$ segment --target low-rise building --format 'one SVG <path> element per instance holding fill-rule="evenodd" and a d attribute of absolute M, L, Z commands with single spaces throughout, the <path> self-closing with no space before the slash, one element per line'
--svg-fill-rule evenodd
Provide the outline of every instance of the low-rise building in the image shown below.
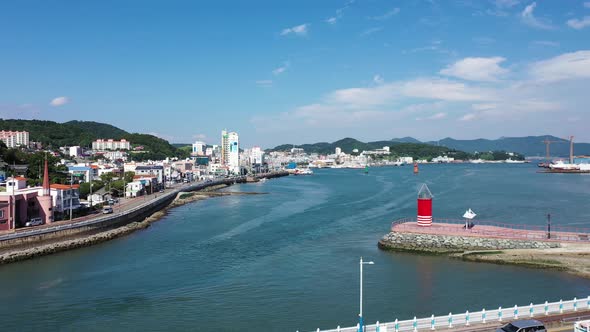
<path fill-rule="evenodd" d="M 70 210 L 70 205 L 72 210 L 76 210 L 80 208 L 79 185 L 75 185 L 51 184 L 50 187 L 54 211 L 62 214 Z"/>

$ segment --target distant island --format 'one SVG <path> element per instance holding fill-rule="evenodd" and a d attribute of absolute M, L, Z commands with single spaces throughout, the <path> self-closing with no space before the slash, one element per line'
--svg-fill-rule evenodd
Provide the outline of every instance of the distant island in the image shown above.
<path fill-rule="evenodd" d="M 308 153 L 331 154 L 337 146 L 341 148 L 343 152 L 352 153 L 354 149 L 363 150 L 368 150 L 379 149 L 385 146 L 389 146 L 392 152 L 418 148 L 428 154 L 435 151 L 425 151 L 431 149 L 424 145 L 446 148 L 438 150 L 441 154 L 447 151 L 458 151 L 470 154 L 491 152 L 496 151 L 514 152 L 527 157 L 545 157 L 546 153 L 546 148 L 543 142 L 546 139 L 552 142 L 550 149 L 551 157 L 565 157 L 569 156 L 569 141 L 565 139 L 556 137 L 551 135 L 544 135 L 542 136 L 510 137 L 504 137 L 494 140 L 485 139 L 457 140 L 449 137 L 436 141 L 423 142 L 411 137 L 395 138 L 390 140 L 367 142 L 366 143 L 352 138 L 345 138 L 332 143 L 324 142 L 309 144 L 296 145 L 290 144 L 282 144 L 266 151 L 287 151 L 292 148 L 302 148 Z M 590 155 L 590 143 L 574 143 L 574 151 L 576 155 Z"/>

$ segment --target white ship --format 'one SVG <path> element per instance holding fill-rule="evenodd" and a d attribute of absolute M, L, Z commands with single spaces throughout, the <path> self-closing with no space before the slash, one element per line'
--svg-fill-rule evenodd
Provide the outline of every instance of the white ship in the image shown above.
<path fill-rule="evenodd" d="M 505 162 L 508 163 L 525 163 L 525 161 L 523 160 L 514 160 L 510 158 L 508 159 L 506 159 Z"/>
<path fill-rule="evenodd" d="M 292 173 L 295 175 L 312 175 L 313 173 L 313 171 L 311 169 L 307 168 L 296 168 L 294 172 Z"/>

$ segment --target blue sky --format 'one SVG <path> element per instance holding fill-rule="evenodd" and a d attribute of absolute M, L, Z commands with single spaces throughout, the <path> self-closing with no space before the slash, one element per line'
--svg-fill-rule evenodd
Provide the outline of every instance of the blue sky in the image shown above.
<path fill-rule="evenodd" d="M 449 0 L 413 1 L 374 0 L 222 1 L 5 1 L 0 3 L 0 114 L 1 118 L 33 118 L 63 121 L 78 119 L 110 123 L 128 131 L 151 133 L 174 142 L 190 142 L 200 138 L 215 145 L 223 128 L 239 132 L 242 144 L 268 147 L 284 143 L 307 143 L 353 137 L 363 140 L 380 140 L 409 135 L 427 141 L 446 137 L 469 138 L 552 134 L 563 137 L 574 134 L 577 141 L 590 141 L 590 108 L 590 1 Z"/>

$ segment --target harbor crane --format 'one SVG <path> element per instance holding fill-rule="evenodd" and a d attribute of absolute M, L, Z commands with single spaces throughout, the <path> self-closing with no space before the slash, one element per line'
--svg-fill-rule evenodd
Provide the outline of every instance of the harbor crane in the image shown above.
<path fill-rule="evenodd" d="M 546 139 L 542 141 L 546 146 L 546 162 L 549 163 L 550 163 L 550 147 L 551 143 L 563 143 L 563 141 L 553 140 L 549 140 L 547 137 Z"/>

